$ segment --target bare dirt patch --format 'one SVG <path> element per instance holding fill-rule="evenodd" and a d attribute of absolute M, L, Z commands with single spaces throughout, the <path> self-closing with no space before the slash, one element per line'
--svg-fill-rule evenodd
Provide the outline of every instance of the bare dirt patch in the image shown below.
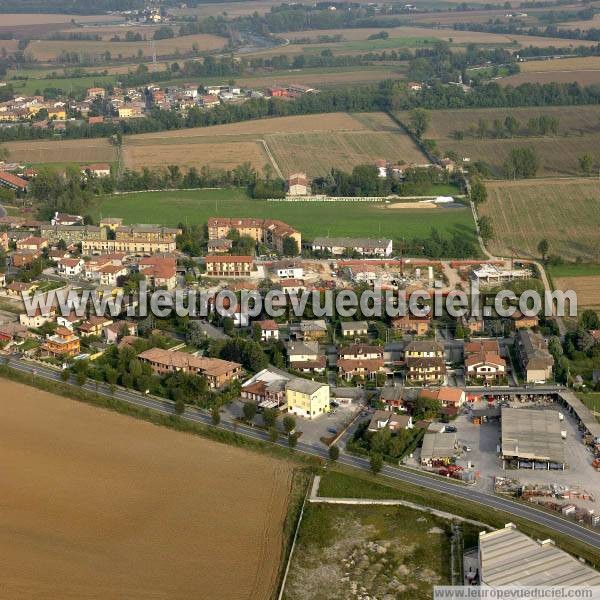
<path fill-rule="evenodd" d="M 288 463 L 152 425 L 8 381 L 0 379 L 0 448 L 3 458 L 0 533 L 2 596 L 13 600 L 36 598 L 61 598 L 67 600 L 118 598 L 153 600 L 181 600 L 190 598 L 264 599 L 272 597 L 282 552 L 282 533 L 292 472 Z"/>

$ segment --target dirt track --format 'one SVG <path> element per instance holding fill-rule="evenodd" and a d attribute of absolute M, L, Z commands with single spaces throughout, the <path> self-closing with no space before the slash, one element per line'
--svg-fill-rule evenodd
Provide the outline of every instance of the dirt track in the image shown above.
<path fill-rule="evenodd" d="M 2 598 L 81 600 L 94 599 L 160 600 L 195 599 L 270 599 L 281 559 L 282 533 L 292 469 L 284 462 L 159 427 L 0 379 L 0 452 L 3 458 L 0 526 Z"/>

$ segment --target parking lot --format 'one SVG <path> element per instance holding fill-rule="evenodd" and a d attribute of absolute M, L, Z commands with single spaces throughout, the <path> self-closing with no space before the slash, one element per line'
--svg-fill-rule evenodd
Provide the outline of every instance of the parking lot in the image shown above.
<path fill-rule="evenodd" d="M 563 411 L 564 419 L 561 423 L 561 429 L 568 431 L 565 442 L 565 471 L 556 470 L 502 469 L 502 461 L 499 455 L 501 428 L 499 422 L 489 422 L 478 425 L 472 423 L 468 414 L 461 414 L 453 424 L 457 427 L 457 434 L 461 449 L 465 444 L 471 448 L 470 452 L 462 451 L 459 464 L 464 464 L 469 460 L 481 476 L 475 486 L 488 492 L 493 491 L 494 476 L 502 476 L 517 479 L 523 483 L 551 484 L 556 483 L 573 487 L 577 486 L 593 495 L 595 499 L 594 505 L 600 508 L 600 475 L 591 466 L 592 455 L 583 442 L 575 420 Z M 559 410 L 558 405 L 552 405 L 545 410 Z"/>
<path fill-rule="evenodd" d="M 320 443 L 320 438 L 325 437 L 331 438 L 336 435 L 334 431 L 339 432 L 351 421 L 359 410 L 361 410 L 363 405 L 358 401 L 353 401 L 348 404 L 344 403 L 335 408 L 329 413 L 312 420 L 297 418 L 297 431 L 302 432 L 301 441 L 308 444 Z"/>

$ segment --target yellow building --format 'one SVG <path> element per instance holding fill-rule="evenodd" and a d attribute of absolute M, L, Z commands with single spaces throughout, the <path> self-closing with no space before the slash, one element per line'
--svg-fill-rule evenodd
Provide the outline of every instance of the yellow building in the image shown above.
<path fill-rule="evenodd" d="M 288 412 L 295 415 L 304 417 L 309 419 L 313 419 L 330 411 L 330 392 L 329 385 L 309 380 L 296 378 L 289 381 L 286 385 L 286 401 Z"/>

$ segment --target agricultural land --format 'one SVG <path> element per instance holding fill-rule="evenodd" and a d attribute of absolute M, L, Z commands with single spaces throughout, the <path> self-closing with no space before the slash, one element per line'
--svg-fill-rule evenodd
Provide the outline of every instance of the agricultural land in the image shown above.
<path fill-rule="evenodd" d="M 3 595 L 11 598 L 60 597 L 66 599 L 124 597 L 131 599 L 197 597 L 200 589 L 204 597 L 242 599 L 271 597 L 276 587 L 283 548 L 283 530 L 293 469 L 285 462 L 169 430 L 4 380 L 0 381 L 1 449 L 5 460 L 0 545 L 4 558 L 2 567 Z"/>
<path fill-rule="evenodd" d="M 600 106 L 578 106 L 576 110 L 571 107 L 541 107 L 485 109 L 436 110 L 430 112 L 431 122 L 424 137 L 435 140 L 442 153 L 453 152 L 461 159 L 467 158 L 471 161 L 483 161 L 491 167 L 494 176 L 504 177 L 503 165 L 512 149 L 523 147 L 534 149 L 539 158 L 540 167 L 536 176 L 550 177 L 555 176 L 572 176 L 580 174 L 579 158 L 588 152 L 596 161 L 600 161 Z M 559 124 L 557 135 L 532 135 L 528 128 L 528 120 L 542 116 L 558 118 Z M 493 121 L 500 120 L 503 124 L 507 116 L 513 116 L 519 123 L 519 129 L 513 137 L 494 138 Z M 486 123 L 487 131 L 482 138 L 478 130 L 480 120 Z M 399 113 L 399 118 L 408 124 L 409 114 Z M 460 133 L 463 139 L 457 139 Z"/>
<path fill-rule="evenodd" d="M 487 181 L 488 199 L 479 209 L 480 214 L 491 218 L 496 233 L 488 248 L 495 254 L 506 257 L 515 254 L 523 256 L 540 257 L 536 246 L 544 238 L 550 242 L 550 253 L 572 261 L 578 258 L 589 261 L 597 261 L 600 247 L 600 188 L 594 179 L 553 179 L 551 180 Z"/>
<path fill-rule="evenodd" d="M 426 162 L 425 158 L 411 138 L 386 115 L 381 113 L 354 115 L 343 113 L 277 118 L 153 134 L 143 134 L 126 137 L 124 145 L 124 161 L 127 168 L 154 167 L 174 163 L 187 167 L 209 164 L 228 169 L 247 161 L 260 170 L 269 159 L 267 148 L 273 158 L 273 167 L 285 176 L 298 171 L 304 171 L 311 177 L 325 175 L 331 167 L 350 171 L 354 166 L 382 158 L 392 162 Z"/>

